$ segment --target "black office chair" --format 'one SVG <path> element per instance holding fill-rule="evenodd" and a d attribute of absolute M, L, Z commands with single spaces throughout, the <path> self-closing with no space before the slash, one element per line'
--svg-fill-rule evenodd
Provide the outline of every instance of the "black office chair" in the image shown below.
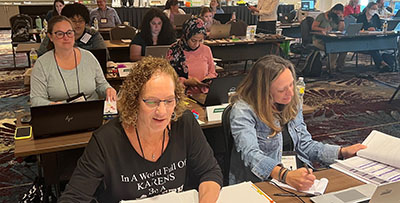
<path fill-rule="evenodd" d="M 312 35 L 310 34 L 312 29 L 312 25 L 314 20 L 315 19 L 311 17 L 307 17 L 301 22 L 300 26 L 301 32 L 301 43 L 296 44 L 292 44 L 290 48 L 291 52 L 296 54 L 300 56 L 299 57 L 297 61 L 296 66 L 297 67 L 301 61 L 306 61 L 307 56 L 314 50 L 317 48 L 312 45 Z"/>
<path fill-rule="evenodd" d="M 133 27 L 126 25 L 120 25 L 115 27 L 110 30 L 110 40 L 114 40 L 129 39 L 133 39 L 135 36 L 137 32 L 137 29 Z"/>
<path fill-rule="evenodd" d="M 230 161 L 231 153 L 233 145 L 233 138 L 231 133 L 230 118 L 230 114 L 232 107 L 232 105 L 228 105 L 224 110 L 222 116 L 222 124 L 224 135 L 225 144 L 225 148 L 224 165 L 222 169 L 223 175 L 223 182 L 224 186 L 230 185 L 229 184 L 229 177 L 230 165 Z"/>

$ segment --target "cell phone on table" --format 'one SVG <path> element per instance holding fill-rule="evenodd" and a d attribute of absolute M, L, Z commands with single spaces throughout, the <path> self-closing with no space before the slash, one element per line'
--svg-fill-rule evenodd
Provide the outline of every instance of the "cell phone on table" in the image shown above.
<path fill-rule="evenodd" d="M 32 127 L 30 126 L 23 126 L 21 127 L 17 127 L 16 132 L 15 130 L 15 134 L 14 136 L 15 140 L 28 139 L 32 137 Z"/>

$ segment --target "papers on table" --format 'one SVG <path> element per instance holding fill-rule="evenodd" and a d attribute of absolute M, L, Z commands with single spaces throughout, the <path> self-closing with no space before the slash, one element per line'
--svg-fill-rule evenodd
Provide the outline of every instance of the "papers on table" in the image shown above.
<path fill-rule="evenodd" d="M 207 118 L 209 122 L 212 121 L 221 121 L 222 117 L 222 114 L 224 110 L 229 104 L 227 102 L 226 104 L 211 106 L 207 106 L 206 109 L 207 114 Z"/>
<path fill-rule="evenodd" d="M 245 202 L 258 203 L 264 203 L 268 202 L 271 203 L 275 203 L 272 199 L 251 182 L 244 182 L 242 183 L 225 187 L 222 188 L 218 199 L 216 203 L 241 203 Z M 183 192 L 179 193 L 173 192 L 149 198 L 138 200 L 119 201 L 122 203 L 159 203 L 163 202 L 186 203 L 199 203 L 198 197 L 198 193 L 195 189 Z"/>
<path fill-rule="evenodd" d="M 400 148 L 398 147 L 400 144 L 400 139 L 374 130 L 370 134 L 364 141 L 363 144 L 367 146 L 367 149 L 361 150 L 357 154 L 357 156 L 339 162 L 331 165 L 331 167 L 342 172 L 360 180 L 366 183 L 371 183 L 376 185 L 380 185 L 386 183 L 400 181 Z"/>
<path fill-rule="evenodd" d="M 321 178 L 320 180 L 315 179 L 314 183 L 311 188 L 310 188 L 306 191 L 299 191 L 301 192 L 315 195 L 319 195 L 324 194 L 325 191 L 329 181 L 325 178 Z M 275 183 L 281 187 L 290 189 L 296 191 L 296 189 L 291 186 L 284 183 L 277 181 L 279 180 L 273 179 L 270 181 Z"/>

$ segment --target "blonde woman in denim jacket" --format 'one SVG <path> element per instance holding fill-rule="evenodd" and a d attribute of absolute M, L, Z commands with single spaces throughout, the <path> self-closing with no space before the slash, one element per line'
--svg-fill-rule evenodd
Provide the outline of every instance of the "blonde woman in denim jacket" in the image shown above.
<path fill-rule="evenodd" d="M 335 159 L 353 157 L 356 152 L 367 147 L 360 144 L 344 147 L 326 144 L 312 140 L 311 134 L 307 130 L 302 113 L 302 109 L 295 86 L 295 71 L 292 63 L 278 56 L 268 55 L 258 60 L 240 86 L 232 99 L 233 105 L 230 116 L 231 130 L 234 140 L 234 146 L 232 151 L 229 181 L 232 184 L 247 181 L 259 182 L 272 178 L 285 182 L 299 190 L 306 190 L 311 187 L 315 179 L 311 169 L 301 168 L 290 171 L 281 165 L 282 151 L 289 146 L 291 150 L 296 152 L 298 159 L 305 164 L 312 167 L 312 162 L 332 163 Z"/>

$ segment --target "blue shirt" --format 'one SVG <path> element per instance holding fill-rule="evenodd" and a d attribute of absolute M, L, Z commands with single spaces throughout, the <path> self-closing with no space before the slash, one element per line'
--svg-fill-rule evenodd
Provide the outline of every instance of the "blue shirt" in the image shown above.
<path fill-rule="evenodd" d="M 274 167 L 281 162 L 283 145 L 282 133 L 280 132 L 271 137 L 271 128 L 261 121 L 253 110 L 251 106 L 242 100 L 239 100 L 233 105 L 230 116 L 231 130 L 234 142 L 231 158 L 229 181 L 230 184 L 239 183 L 245 181 L 251 181 L 256 182 L 263 181 L 268 179 Z M 300 108 L 298 115 L 292 120 L 288 122 L 288 130 L 294 144 L 295 150 L 300 160 L 310 165 L 314 161 L 318 161 L 326 163 L 332 163 L 338 158 L 339 146 L 333 145 L 325 144 L 312 140 L 311 134 L 308 131 L 303 119 L 302 108 Z"/>
<path fill-rule="evenodd" d="M 121 24 L 121 21 L 115 9 L 114 8 L 106 7 L 106 10 L 104 11 L 99 8 L 97 9 L 92 10 L 90 14 L 90 18 L 91 20 L 90 25 L 93 25 L 94 19 L 95 18 L 97 18 L 98 22 L 99 28 L 111 28 L 115 27 L 120 24 Z M 104 19 L 102 18 L 107 19 L 107 22 L 102 23 L 101 19 Z"/>

